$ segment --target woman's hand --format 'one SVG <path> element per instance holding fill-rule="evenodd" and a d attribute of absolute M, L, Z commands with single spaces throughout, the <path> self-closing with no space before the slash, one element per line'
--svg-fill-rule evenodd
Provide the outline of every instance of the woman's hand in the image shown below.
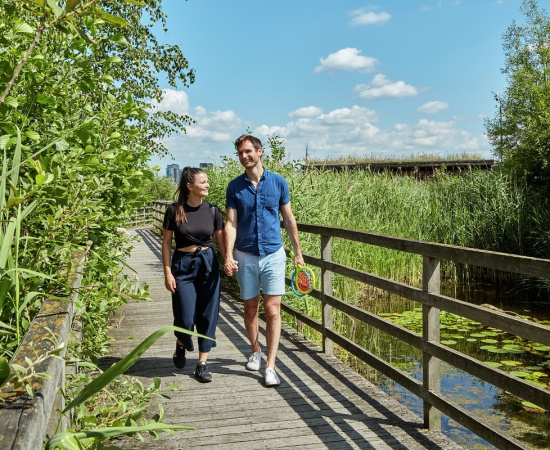
<path fill-rule="evenodd" d="M 171 273 L 165 276 L 165 285 L 166 289 L 170 291 L 173 295 L 175 292 L 176 287 L 176 283 L 175 279 Z"/>

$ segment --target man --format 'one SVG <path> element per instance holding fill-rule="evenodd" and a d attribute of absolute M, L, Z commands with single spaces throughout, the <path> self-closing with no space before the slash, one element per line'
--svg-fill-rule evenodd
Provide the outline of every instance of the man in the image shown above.
<path fill-rule="evenodd" d="M 261 287 L 263 293 L 266 327 L 267 358 L 265 372 L 265 386 L 276 386 L 280 384 L 280 380 L 275 370 L 275 362 L 281 334 L 281 322 L 280 307 L 282 295 L 285 291 L 285 263 L 286 257 L 281 238 L 279 210 L 295 253 L 294 266 L 304 263 L 300 246 L 296 221 L 292 212 L 288 184 L 283 177 L 267 170 L 263 167 L 261 158 L 263 150 L 261 140 L 250 135 L 242 135 L 234 143 L 240 161 L 246 172 L 230 182 L 226 194 L 226 222 L 225 229 L 226 241 L 225 272 L 230 276 L 235 273 L 240 287 L 241 297 L 244 302 L 244 322 L 251 345 L 252 353 L 246 365 L 247 370 L 260 371 L 262 357 L 258 339 L 259 331 L 258 311 Z"/>

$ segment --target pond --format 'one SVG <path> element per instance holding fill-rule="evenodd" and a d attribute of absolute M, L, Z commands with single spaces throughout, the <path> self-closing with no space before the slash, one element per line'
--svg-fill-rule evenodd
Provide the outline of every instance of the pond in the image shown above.
<path fill-rule="evenodd" d="M 493 426 L 536 448 L 547 448 L 550 441 L 550 414 L 469 374 L 443 363 L 442 367 L 441 390 L 445 396 Z M 550 347 L 526 341 L 496 329 L 486 327 L 479 323 L 450 314 L 442 312 L 441 321 L 441 341 L 452 348 L 538 384 L 542 387 L 550 388 Z M 497 288 L 490 284 L 454 284 L 442 286 L 442 294 L 477 304 L 485 304 L 544 323 L 550 324 L 550 300 L 538 291 L 513 289 L 509 287 Z M 422 355 L 419 350 L 379 331 L 344 316 L 339 318 L 353 334 L 353 338 L 368 350 L 396 366 L 418 380 L 422 380 Z M 421 310 L 418 304 L 389 294 L 376 294 L 376 300 L 365 297 L 359 306 L 419 333 L 423 332 Z M 364 364 L 347 357 L 351 365 L 383 390 L 407 406 L 422 418 L 423 412 L 422 401 L 401 386 Z M 442 431 L 456 442 L 466 448 L 495 448 L 446 416 L 442 417 Z"/>

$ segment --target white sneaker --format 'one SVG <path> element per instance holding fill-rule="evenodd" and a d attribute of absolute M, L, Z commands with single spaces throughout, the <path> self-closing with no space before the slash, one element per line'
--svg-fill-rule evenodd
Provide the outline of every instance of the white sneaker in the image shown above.
<path fill-rule="evenodd" d="M 277 386 L 281 383 L 279 378 L 277 374 L 274 369 L 270 368 L 266 368 L 265 371 L 265 385 L 269 387 L 273 386 Z"/>
<path fill-rule="evenodd" d="M 260 352 L 254 352 L 249 358 L 247 363 L 246 365 L 246 369 L 252 371 L 256 371 L 260 370 L 262 357 Z"/>

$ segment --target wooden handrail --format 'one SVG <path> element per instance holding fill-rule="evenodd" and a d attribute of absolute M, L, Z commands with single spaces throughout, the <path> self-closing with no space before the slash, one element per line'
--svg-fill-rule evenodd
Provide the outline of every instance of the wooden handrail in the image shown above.
<path fill-rule="evenodd" d="M 525 448 L 522 443 L 491 425 L 484 423 L 445 397 L 440 392 L 440 382 L 439 365 L 441 360 L 550 411 L 550 392 L 441 344 L 439 336 L 440 311 L 446 311 L 542 344 L 550 345 L 550 328 L 524 319 L 442 295 L 439 291 L 439 266 L 441 260 L 453 261 L 507 272 L 545 278 L 550 278 L 550 260 L 388 236 L 362 231 L 303 223 L 298 223 L 298 231 L 318 235 L 321 241 L 320 258 L 304 254 L 304 261 L 308 264 L 319 267 L 321 271 L 321 290 L 314 290 L 308 295 L 321 301 L 322 317 L 321 323 L 283 302 L 281 306 L 282 310 L 321 334 L 324 352 L 332 354 L 333 342 L 404 387 L 424 401 L 424 426 L 431 430 L 439 430 L 441 426 L 441 413 L 445 414 L 498 448 L 515 449 Z M 422 289 L 414 287 L 334 262 L 331 258 L 331 247 L 332 237 L 420 255 L 424 258 Z M 332 285 L 332 274 L 340 275 L 420 303 L 423 309 L 423 334 L 417 334 L 388 320 L 359 308 L 333 296 Z M 423 354 L 423 382 L 416 380 L 337 332 L 333 330 L 332 312 L 335 308 L 364 323 L 374 327 L 421 350 Z M 155 227 L 160 230 L 165 207 L 171 202 L 156 202 L 155 207 Z M 290 279 L 286 278 L 286 284 L 290 287 Z"/>
<path fill-rule="evenodd" d="M 36 394 L 32 399 L 28 395 L 6 389 L 0 394 L 3 400 L 0 405 L 0 447 L 13 450 L 40 449 L 46 435 L 53 436 L 56 431 L 65 431 L 68 422 L 56 411 L 64 408 L 64 400 L 61 389 L 65 388 L 65 361 L 58 358 L 49 357 L 36 367 L 36 372 L 48 372 L 51 378 L 32 384 Z M 49 298 L 45 300 L 39 312 L 32 322 L 10 363 L 26 366 L 25 358 L 36 359 L 35 351 L 42 355 L 53 348 L 49 340 L 51 331 L 59 344 L 64 344 L 63 357 L 70 339 L 75 310 L 76 290 L 80 285 L 86 252 L 73 252 L 71 263 L 67 268 L 69 270 L 68 283 L 72 290 L 72 294 L 63 300 Z"/>

